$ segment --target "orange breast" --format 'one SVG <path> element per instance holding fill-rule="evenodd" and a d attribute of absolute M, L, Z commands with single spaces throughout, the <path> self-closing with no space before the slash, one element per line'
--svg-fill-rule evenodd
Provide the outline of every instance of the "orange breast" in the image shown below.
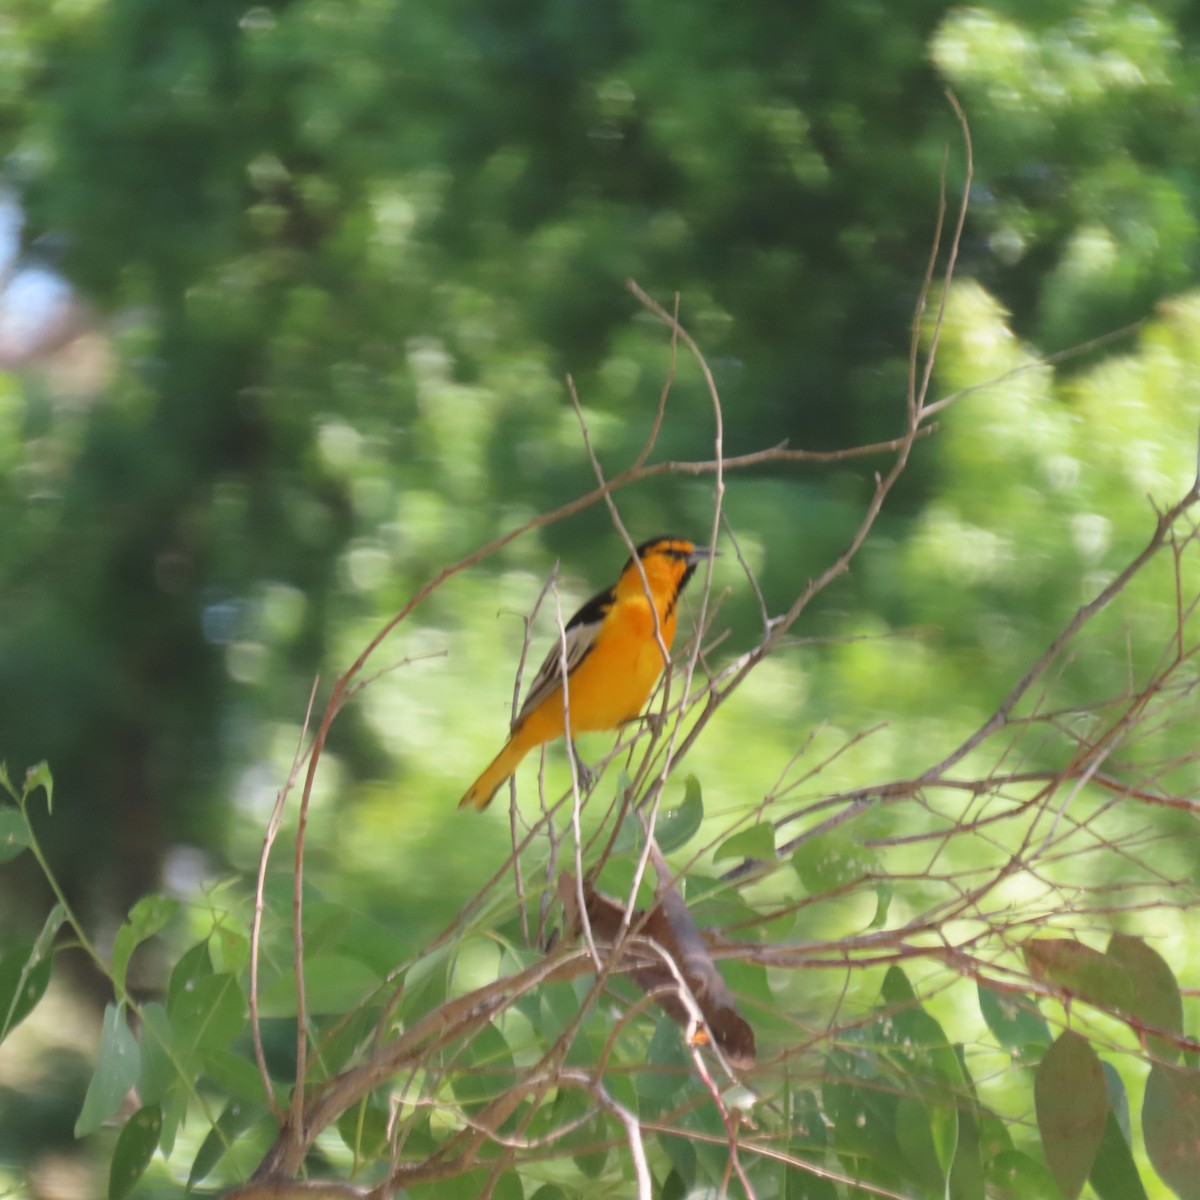
<path fill-rule="evenodd" d="M 642 710 L 662 671 L 664 664 L 662 652 L 654 635 L 654 616 L 645 595 L 636 595 L 620 600 L 609 613 L 604 632 L 597 645 L 572 676 L 570 693 L 572 726 L 575 731 L 604 730 L 610 729 L 635 716 Z M 660 624 L 663 641 L 669 651 L 674 636 L 675 621 L 673 613 Z"/>

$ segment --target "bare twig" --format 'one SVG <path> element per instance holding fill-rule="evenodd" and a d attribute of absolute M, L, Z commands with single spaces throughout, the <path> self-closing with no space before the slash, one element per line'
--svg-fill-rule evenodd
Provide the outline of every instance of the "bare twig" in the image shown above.
<path fill-rule="evenodd" d="M 282 1125 L 284 1118 L 283 1111 L 275 1097 L 265 1056 L 261 1033 L 258 1004 L 259 966 L 266 872 L 272 847 L 279 831 L 287 796 L 295 785 L 300 766 L 304 758 L 304 741 L 311 719 L 319 678 L 314 678 L 297 747 L 287 779 L 277 794 L 272 813 L 269 819 L 259 860 L 256 880 L 254 913 L 251 926 L 249 1010 L 255 1059 L 261 1081 L 274 1117 Z"/>

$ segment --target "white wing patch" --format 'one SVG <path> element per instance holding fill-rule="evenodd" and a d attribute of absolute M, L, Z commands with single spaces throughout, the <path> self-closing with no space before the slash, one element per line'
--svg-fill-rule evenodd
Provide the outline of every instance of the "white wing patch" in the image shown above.
<path fill-rule="evenodd" d="M 543 701 L 561 686 L 564 677 L 562 659 L 565 640 L 566 673 L 568 677 L 579 666 L 594 644 L 596 633 L 602 623 L 602 619 L 566 627 L 564 638 L 555 642 L 534 678 L 514 724 L 514 729 Z"/>

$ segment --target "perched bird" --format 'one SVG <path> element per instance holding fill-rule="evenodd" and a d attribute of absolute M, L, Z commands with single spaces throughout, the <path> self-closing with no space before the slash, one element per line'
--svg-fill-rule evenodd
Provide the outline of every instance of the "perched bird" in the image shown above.
<path fill-rule="evenodd" d="M 565 626 L 565 653 L 572 740 L 578 732 L 610 730 L 640 714 L 666 663 L 656 635 L 655 611 L 663 645 L 669 651 L 675 636 L 678 598 L 699 563 L 712 556 L 712 551 L 680 538 L 661 537 L 642 543 L 625 565 L 616 583 L 586 602 Z M 556 641 L 534 679 L 504 747 L 463 796 L 459 807 L 485 808 L 531 749 L 564 734 L 566 728 L 563 691 L 562 644 Z"/>

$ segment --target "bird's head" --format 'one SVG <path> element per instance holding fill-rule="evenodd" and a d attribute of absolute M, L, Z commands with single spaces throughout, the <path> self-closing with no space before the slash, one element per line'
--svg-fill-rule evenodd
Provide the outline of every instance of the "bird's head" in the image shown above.
<path fill-rule="evenodd" d="M 716 554 L 711 548 L 698 546 L 686 539 L 672 536 L 661 536 L 643 542 L 636 547 L 636 558 L 640 561 L 652 588 L 660 586 L 677 596 L 691 577 L 697 565 Z M 641 586 L 640 575 L 636 568 L 634 558 L 629 558 L 622 572 L 622 580 L 628 579 L 631 585 Z"/>

